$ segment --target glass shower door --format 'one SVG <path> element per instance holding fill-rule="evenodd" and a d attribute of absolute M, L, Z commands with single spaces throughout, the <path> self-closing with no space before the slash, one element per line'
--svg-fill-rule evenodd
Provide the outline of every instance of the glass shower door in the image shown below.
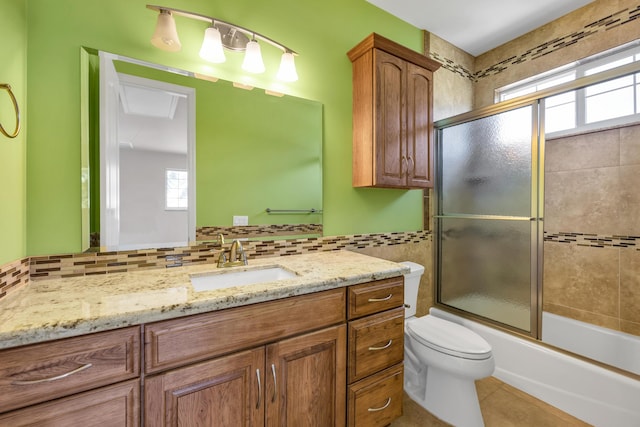
<path fill-rule="evenodd" d="M 441 127 L 438 131 L 438 158 L 436 167 L 438 175 L 436 229 L 437 255 L 437 273 L 436 277 L 439 303 L 500 323 L 532 335 L 536 334 L 537 314 L 537 237 L 538 231 L 537 204 L 537 106 L 532 103 L 518 108 Z"/>

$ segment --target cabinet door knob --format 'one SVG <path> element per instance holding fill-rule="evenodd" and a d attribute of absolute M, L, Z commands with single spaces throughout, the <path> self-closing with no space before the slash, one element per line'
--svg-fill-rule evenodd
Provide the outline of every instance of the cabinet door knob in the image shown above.
<path fill-rule="evenodd" d="M 380 411 L 385 409 L 389 406 L 391 402 L 391 398 L 389 397 L 386 402 L 382 407 L 376 408 L 368 408 L 369 413 L 370 412 L 373 412 Z"/>
<path fill-rule="evenodd" d="M 390 347 L 393 341 L 391 338 L 386 345 L 379 347 L 371 347 L 367 348 L 371 351 L 374 351 L 383 350 Z"/>
<path fill-rule="evenodd" d="M 82 371 L 91 367 L 92 367 L 92 363 L 87 363 L 77 368 L 63 374 L 51 377 L 35 380 L 21 380 L 15 381 L 10 384 L 14 385 L 29 385 L 50 382 L 62 379 Z"/>

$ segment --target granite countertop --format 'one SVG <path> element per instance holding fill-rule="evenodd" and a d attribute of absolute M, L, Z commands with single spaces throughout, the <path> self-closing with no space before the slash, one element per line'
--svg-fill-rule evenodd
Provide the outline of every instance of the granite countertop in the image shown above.
<path fill-rule="evenodd" d="M 294 278 L 211 291 L 195 292 L 190 281 L 190 274 L 222 271 L 213 264 L 200 265 L 70 278 L 33 281 L 28 285 L 0 300 L 0 349 L 135 325 L 315 292 L 402 275 L 410 271 L 407 267 L 393 262 L 348 251 L 332 251 L 281 257 L 261 258 L 249 261 L 249 266 L 228 268 L 224 271 L 248 269 L 277 265 L 296 273 Z"/>

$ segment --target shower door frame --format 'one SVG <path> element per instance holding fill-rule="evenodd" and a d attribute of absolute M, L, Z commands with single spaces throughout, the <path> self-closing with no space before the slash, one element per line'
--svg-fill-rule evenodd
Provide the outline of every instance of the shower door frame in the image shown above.
<path fill-rule="evenodd" d="M 540 341 L 542 324 L 544 256 L 543 252 L 544 232 L 544 155 L 545 151 L 544 102 L 545 98 L 580 89 L 593 85 L 640 72 L 640 60 L 587 76 L 537 92 L 440 120 L 434 123 L 435 141 L 435 167 L 434 206 L 435 210 L 434 225 L 433 276 L 434 306 L 494 327 L 513 333 Z M 536 241 L 532 228 L 531 258 L 537 257 L 537 263 L 530 266 L 533 285 L 531 291 L 531 332 L 527 333 L 520 329 L 441 303 L 439 284 L 440 266 L 439 262 L 441 246 L 439 239 L 439 227 L 441 196 L 439 189 L 442 180 L 441 157 L 442 130 L 448 127 L 487 117 L 518 108 L 533 104 L 533 115 L 538 124 L 533 127 L 532 142 L 532 151 L 535 145 L 533 139 L 537 139 L 537 153 L 532 152 L 532 185 L 531 200 L 537 207 L 537 221 L 531 221 L 538 225 L 535 231 Z M 537 178 L 534 188 L 534 162 Z"/>
<path fill-rule="evenodd" d="M 435 243 L 434 258 L 434 298 L 435 306 L 478 321 L 528 337 L 537 338 L 541 330 L 542 274 L 543 211 L 544 205 L 543 193 L 544 169 L 544 133 L 539 126 L 542 122 L 540 115 L 544 113 L 538 99 L 524 99 L 513 102 L 505 102 L 436 122 L 435 152 L 436 156 L 435 167 L 436 184 L 434 188 L 435 203 L 434 228 Z M 529 318 L 530 332 L 525 330 L 473 313 L 441 303 L 440 286 L 441 267 L 440 262 L 442 247 L 440 239 L 440 220 L 446 218 L 458 218 L 484 220 L 509 220 L 530 222 L 530 304 Z M 442 201 L 441 187 L 442 183 L 442 146 L 444 129 L 482 119 L 525 107 L 531 107 L 531 139 L 530 144 L 531 156 L 530 204 L 529 217 L 506 216 L 489 214 L 443 215 L 441 211 Z"/>

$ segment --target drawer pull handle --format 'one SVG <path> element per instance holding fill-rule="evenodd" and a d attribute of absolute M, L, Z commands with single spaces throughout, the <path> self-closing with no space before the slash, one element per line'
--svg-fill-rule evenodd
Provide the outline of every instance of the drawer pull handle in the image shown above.
<path fill-rule="evenodd" d="M 369 347 L 369 350 L 372 351 L 382 350 L 386 349 L 390 347 L 393 341 L 394 340 L 390 339 L 387 344 L 381 347 Z"/>
<path fill-rule="evenodd" d="M 256 409 L 260 408 L 261 402 L 261 397 L 262 393 L 261 388 L 260 374 L 260 370 L 258 369 L 256 369 L 256 373 L 258 389 L 258 397 L 256 407 Z"/>
<path fill-rule="evenodd" d="M 63 374 L 52 377 L 35 380 L 21 380 L 15 381 L 10 384 L 14 385 L 30 385 L 54 381 L 62 379 L 92 367 L 92 363 L 87 363 L 77 368 Z"/>
<path fill-rule="evenodd" d="M 271 367 L 274 385 L 274 388 L 272 396 L 271 402 L 274 403 L 276 398 L 277 392 L 277 382 L 276 378 L 275 365 L 273 364 L 272 363 Z"/>
<path fill-rule="evenodd" d="M 370 412 L 374 412 L 381 411 L 385 409 L 389 406 L 391 402 L 391 398 L 389 397 L 386 402 L 385 405 L 379 408 L 368 408 L 369 413 Z"/>
<path fill-rule="evenodd" d="M 389 294 L 389 295 L 383 298 L 370 298 L 369 297 L 368 302 L 378 302 L 387 301 L 391 299 L 393 295 L 394 294 Z"/>

